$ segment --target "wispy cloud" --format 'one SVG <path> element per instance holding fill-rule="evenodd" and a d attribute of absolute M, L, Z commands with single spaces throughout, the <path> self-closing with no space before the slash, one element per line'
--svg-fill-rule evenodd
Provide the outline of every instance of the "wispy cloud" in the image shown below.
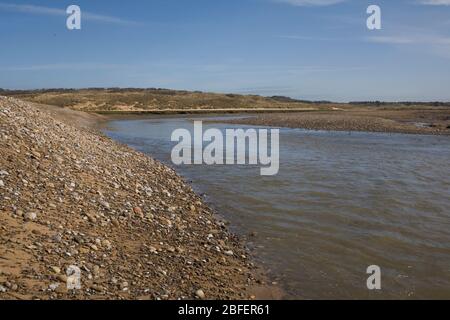
<path fill-rule="evenodd" d="M 369 42 L 377 43 L 396 44 L 413 44 L 417 42 L 416 39 L 408 38 L 410 37 L 400 36 L 371 36 L 364 39 L 368 41 Z"/>
<path fill-rule="evenodd" d="M 393 35 L 391 36 L 376 36 L 365 38 L 365 40 L 374 43 L 398 46 L 399 47 L 408 46 L 408 50 L 414 47 L 414 49 L 420 51 L 429 53 L 448 59 L 450 58 L 450 37 L 446 36 L 436 35 L 416 35 L 410 36 L 406 35 Z"/>
<path fill-rule="evenodd" d="M 332 37 L 322 37 L 312 36 L 294 35 L 279 35 L 275 38 L 290 40 L 309 41 L 346 41 L 350 39 Z"/>
<path fill-rule="evenodd" d="M 441 6 L 450 6 L 450 0 L 420 0 L 419 3 L 426 5 Z"/>
<path fill-rule="evenodd" d="M 68 16 L 65 9 L 54 8 L 42 6 L 31 5 L 25 4 L 21 5 L 8 3 L 0 3 L 0 10 L 3 11 L 17 12 L 22 13 L 38 15 L 57 16 Z M 117 24 L 126 25 L 140 25 L 141 23 L 112 16 L 98 14 L 82 11 L 82 19 L 90 21 L 95 21 L 105 23 Z"/>
<path fill-rule="evenodd" d="M 325 6 L 332 5 L 340 3 L 347 1 L 348 0 L 271 0 L 275 2 L 276 2 L 289 4 L 295 6 Z"/>
<path fill-rule="evenodd" d="M 109 70 L 122 68 L 126 68 L 126 65 L 114 64 L 107 64 L 85 63 L 62 63 L 60 64 L 46 64 L 23 66 L 12 66 L 0 68 L 0 70 L 5 71 L 23 71 L 27 72 L 40 71 L 47 71 L 70 70 Z"/>
<path fill-rule="evenodd" d="M 450 37 L 436 36 L 374 36 L 366 38 L 367 41 L 375 43 L 379 43 L 394 44 L 400 45 L 407 44 L 419 44 L 442 45 L 450 45 Z"/>

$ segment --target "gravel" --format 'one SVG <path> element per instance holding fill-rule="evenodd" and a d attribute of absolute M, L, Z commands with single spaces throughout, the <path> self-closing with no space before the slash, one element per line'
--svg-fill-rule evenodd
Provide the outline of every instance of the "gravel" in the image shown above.
<path fill-rule="evenodd" d="M 91 128 L 82 128 L 73 121 L 56 120 L 53 115 L 35 105 L 11 98 L 0 97 L 0 178 L 0 257 L 0 299 L 203 299 L 206 291 L 209 299 L 246 299 L 250 297 L 249 288 L 257 282 L 253 263 L 247 260 L 248 252 L 237 238 L 222 227 L 225 223 L 218 221 L 213 212 L 173 170 L 142 154 L 113 141 Z M 81 289 L 67 290 L 65 283 L 74 276 L 70 270 L 80 270 Z M 17 290 L 12 294 L 4 283 L 14 283 Z M 220 252 L 231 252 L 235 254 L 225 256 Z M 215 236 L 208 239 L 209 233 Z"/>

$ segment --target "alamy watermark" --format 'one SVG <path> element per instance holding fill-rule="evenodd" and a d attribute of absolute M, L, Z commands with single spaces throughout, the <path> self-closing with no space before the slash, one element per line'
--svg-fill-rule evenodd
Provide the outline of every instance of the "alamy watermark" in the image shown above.
<path fill-rule="evenodd" d="M 176 165 L 189 165 L 193 164 L 198 165 L 202 164 L 211 165 L 232 165 L 236 164 L 241 165 L 261 165 L 260 174 L 264 176 L 272 176 L 277 174 L 279 170 L 279 129 L 225 129 L 224 134 L 221 130 L 214 128 L 209 129 L 203 132 L 203 126 L 202 121 L 194 121 L 193 137 L 189 130 L 181 128 L 174 131 L 171 136 L 171 141 L 179 143 L 173 147 L 171 154 L 171 160 Z M 204 148 L 204 142 L 208 144 Z"/>
<path fill-rule="evenodd" d="M 367 279 L 366 284 L 368 289 L 371 290 L 381 290 L 381 268 L 376 265 L 372 265 L 368 267 L 366 272 L 370 275 Z"/>
<path fill-rule="evenodd" d="M 80 6 L 76 5 L 71 5 L 67 7 L 66 12 L 68 15 L 66 22 L 67 29 L 72 30 L 81 30 L 81 10 Z M 376 5 L 369 5 L 365 13 L 371 15 L 367 18 L 366 25 L 369 30 L 381 30 L 381 10 L 380 6 Z"/>
<path fill-rule="evenodd" d="M 77 5 L 71 5 L 67 7 L 66 12 L 69 15 L 66 21 L 66 26 L 68 30 L 80 30 L 81 28 L 81 10 L 79 6 Z"/>
<path fill-rule="evenodd" d="M 367 18 L 366 24 L 368 29 L 371 30 L 381 30 L 382 25 L 381 24 L 381 10 L 380 6 L 376 5 L 370 5 L 367 9 L 367 14 L 371 15 Z"/>

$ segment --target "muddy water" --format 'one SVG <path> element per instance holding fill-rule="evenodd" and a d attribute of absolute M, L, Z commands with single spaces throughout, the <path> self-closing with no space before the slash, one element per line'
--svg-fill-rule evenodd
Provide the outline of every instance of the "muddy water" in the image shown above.
<path fill-rule="evenodd" d="M 450 298 L 450 137 L 393 134 L 317 132 L 294 129 L 280 129 L 280 170 L 278 175 L 270 177 L 259 176 L 259 167 L 243 166 L 173 166 L 170 161 L 170 152 L 175 143 L 169 141 L 172 131 L 177 128 L 193 129 L 190 119 L 170 118 L 165 119 L 125 120 L 109 122 L 107 134 L 172 166 L 192 183 L 199 192 L 205 192 L 208 200 L 231 224 L 232 230 L 244 236 L 255 232 L 256 236 L 248 238 L 248 244 L 254 247 L 256 257 L 285 289 L 291 298 L 321 299 L 330 298 L 412 298 Z M 379 265 L 382 272 L 380 291 L 369 291 L 366 285 L 368 265 Z M 237 126 L 221 124 L 211 124 L 204 127 L 233 128 Z"/>

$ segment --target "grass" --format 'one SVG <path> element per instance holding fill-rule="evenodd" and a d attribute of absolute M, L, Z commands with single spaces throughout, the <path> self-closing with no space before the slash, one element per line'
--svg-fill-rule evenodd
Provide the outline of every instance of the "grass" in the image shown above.
<path fill-rule="evenodd" d="M 145 113 L 200 113 L 204 111 L 212 112 L 216 110 L 224 113 L 247 112 L 253 111 L 264 112 L 271 112 L 271 110 L 286 112 L 297 110 L 312 109 L 320 111 L 339 110 L 401 110 L 446 109 L 450 107 L 450 102 L 431 102 L 427 103 L 407 102 L 358 102 L 346 104 L 323 101 L 316 102 L 292 99 L 288 97 L 279 96 L 265 97 L 253 95 L 223 94 L 164 89 L 114 88 L 92 88 L 90 89 L 56 89 L 25 91 L 14 91 L 0 90 L 1 95 L 13 96 L 31 102 L 69 108 L 77 110 L 107 114 L 128 113 L 134 114 Z"/>
<path fill-rule="evenodd" d="M 3 92 L 2 94 L 16 97 L 31 102 L 66 107 L 77 110 L 106 113 L 127 112 L 151 112 L 155 113 L 159 111 L 176 110 L 192 113 L 198 110 L 225 109 L 230 111 L 234 110 L 257 109 L 278 109 L 282 110 L 312 108 L 322 110 L 327 110 L 333 107 L 342 107 L 336 104 L 318 103 L 314 104 L 290 99 L 281 99 L 277 97 L 270 98 L 252 95 L 221 94 L 211 93 L 180 91 L 161 89 L 86 89 L 74 90 L 54 89 L 55 90 L 19 91 Z"/>

